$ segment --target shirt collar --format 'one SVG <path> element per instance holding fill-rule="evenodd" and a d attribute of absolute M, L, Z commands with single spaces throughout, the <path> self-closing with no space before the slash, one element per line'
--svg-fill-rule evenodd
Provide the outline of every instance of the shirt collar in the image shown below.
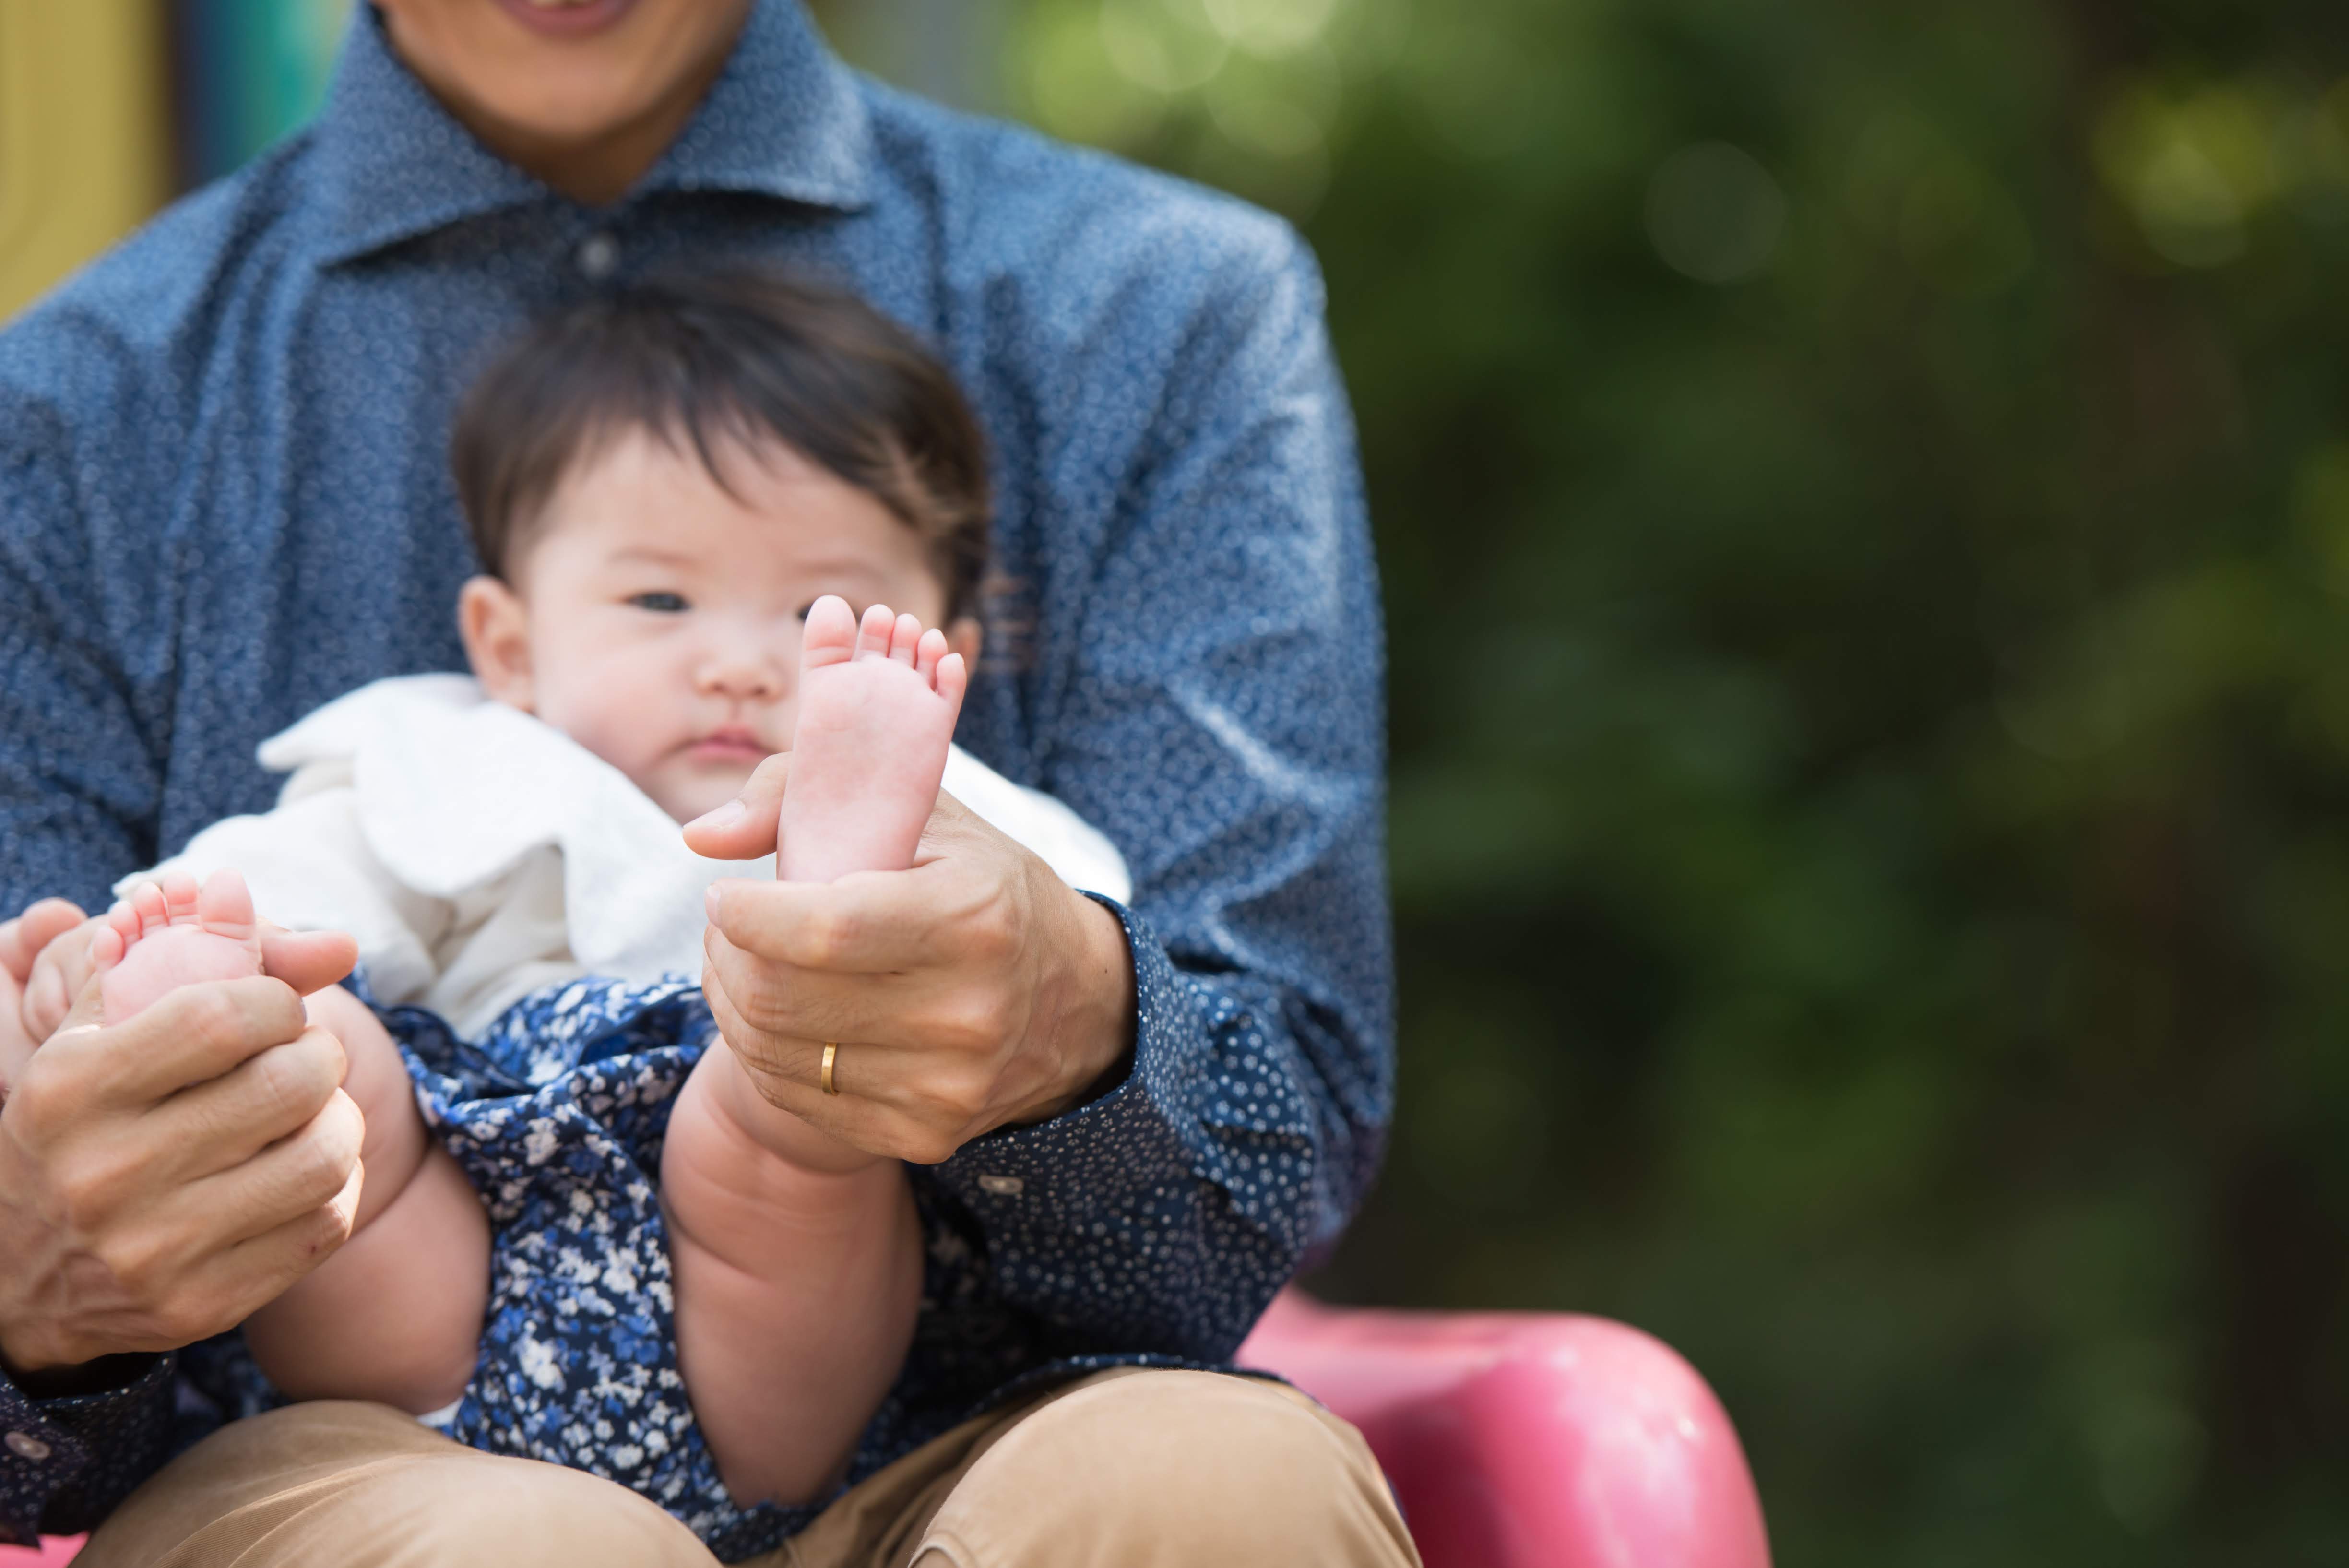
<path fill-rule="evenodd" d="M 871 130 L 863 95 L 821 38 L 799 0 L 757 0 L 730 57 L 687 129 L 622 203 L 657 191 L 734 191 L 845 212 L 860 211 L 870 201 Z M 561 197 L 483 147 L 432 96 L 392 52 L 372 5 L 359 5 L 316 125 L 328 212 L 327 263 L 344 262 L 481 213 Z"/>

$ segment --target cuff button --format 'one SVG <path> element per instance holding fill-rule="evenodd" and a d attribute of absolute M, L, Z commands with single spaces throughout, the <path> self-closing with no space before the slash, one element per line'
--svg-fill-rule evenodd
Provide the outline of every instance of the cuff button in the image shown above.
<path fill-rule="evenodd" d="M 983 1190 L 992 1195 L 1001 1197 L 1019 1197 L 1024 1189 L 1024 1180 L 1019 1177 L 994 1174 L 987 1174 L 977 1177 L 977 1185 Z"/>
<path fill-rule="evenodd" d="M 0 1439 L 10 1452 L 22 1459 L 36 1463 L 47 1459 L 53 1451 L 49 1444 L 24 1432 L 9 1431 Z"/>

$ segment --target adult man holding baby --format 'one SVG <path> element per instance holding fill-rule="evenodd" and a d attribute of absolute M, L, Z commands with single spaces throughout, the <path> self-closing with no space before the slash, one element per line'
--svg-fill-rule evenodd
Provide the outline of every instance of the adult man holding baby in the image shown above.
<path fill-rule="evenodd" d="M 1145 1366 L 1224 1363 L 1273 1291 L 1341 1230 L 1377 1161 L 1391 1093 L 1388 939 L 1381 874 L 1378 614 L 1347 422 L 1309 259 L 1278 223 L 1201 192 L 902 98 L 843 72 L 792 0 L 382 0 L 359 16 L 318 125 L 222 187 L 194 197 L 0 337 L 0 908 L 61 894 L 86 907 L 216 819 L 269 803 L 254 745 L 329 699 L 383 677 L 461 665 L 450 607 L 471 566 L 441 459 L 451 404 L 483 353 L 518 325 L 645 271 L 705 257 L 752 256 L 839 278 L 930 341 L 970 396 L 994 452 L 998 623 L 1018 636 L 972 682 L 958 737 L 1012 781 L 1051 792 L 1104 831 L 1133 869 L 1130 909 L 1076 896 L 1019 843 L 942 800 L 917 869 L 831 885 L 729 882 L 710 908 L 710 1004 L 766 1096 L 849 1146 L 916 1164 L 929 1269 L 913 1352 L 837 1494 L 737 1510 L 700 1539 L 644 1497 L 578 1470 L 460 1448 L 385 1409 L 331 1404 L 256 1414 L 218 1371 L 229 1331 L 314 1268 L 348 1231 L 360 1135 L 335 1040 L 305 1023 L 295 994 L 332 980 L 341 951 L 320 937 L 270 938 L 267 978 L 188 987 L 128 1021 L 44 1045 L 0 1109 L 0 1530 L 101 1528 L 92 1561 L 522 1560 L 706 1562 L 790 1548 L 798 1563 L 1411 1559 L 1389 1498 L 1354 1434 L 1272 1384 Z M 51 903 L 0 929 L 0 1011 L 71 913 Z M 765 769 L 710 853 L 771 850 L 781 769 Z"/>

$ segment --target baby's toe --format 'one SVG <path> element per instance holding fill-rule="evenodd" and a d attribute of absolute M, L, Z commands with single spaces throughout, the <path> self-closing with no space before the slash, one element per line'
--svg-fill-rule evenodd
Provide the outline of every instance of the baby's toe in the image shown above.
<path fill-rule="evenodd" d="M 886 656 L 895 626 L 895 615 L 887 606 L 876 604 L 867 608 L 859 626 L 854 653 L 859 657 Z"/>
<path fill-rule="evenodd" d="M 164 922 L 172 925 L 194 925 L 199 923 L 199 886 L 195 878 L 184 870 L 173 870 L 164 874 L 157 882 L 164 906 Z"/>
<path fill-rule="evenodd" d="M 820 597 L 809 608 L 803 623 L 802 660 L 803 668 L 814 668 L 846 660 L 854 655 L 859 628 L 857 618 L 844 599 L 833 594 Z"/>
<path fill-rule="evenodd" d="M 241 874 L 231 867 L 215 871 L 203 884 L 196 900 L 203 929 L 241 941 L 257 939 L 257 925 L 249 888 Z"/>
<path fill-rule="evenodd" d="M 125 901 L 129 921 L 121 928 L 126 940 L 133 940 L 164 927 L 169 922 L 169 908 L 164 893 L 158 884 L 150 881 L 134 888 Z"/>
<path fill-rule="evenodd" d="M 889 653 L 893 659 L 909 667 L 915 664 L 918 647 L 923 632 L 922 623 L 910 613 L 898 615 L 894 624 Z"/>
<path fill-rule="evenodd" d="M 951 708 L 957 708 L 965 694 L 968 680 L 966 661 L 960 652 L 950 652 L 939 659 L 934 680 L 935 690 Z"/>

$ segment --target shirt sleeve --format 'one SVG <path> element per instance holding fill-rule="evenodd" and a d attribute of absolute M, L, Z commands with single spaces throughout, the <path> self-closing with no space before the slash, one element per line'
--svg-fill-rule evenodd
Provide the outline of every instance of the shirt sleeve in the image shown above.
<path fill-rule="evenodd" d="M 141 714 L 116 653 L 112 633 L 119 600 L 102 579 L 72 486 L 73 453 L 56 412 L 38 401 L 0 390 L 0 909 L 11 916 L 39 897 L 65 896 L 90 909 L 104 909 L 115 877 L 153 859 L 153 826 L 161 793 L 153 714 Z M 140 575 L 140 563 L 122 562 L 110 576 L 116 585 Z"/>
<path fill-rule="evenodd" d="M 91 1528 L 143 1480 L 162 1465 L 171 1444 L 175 1356 L 139 1357 L 122 1386 L 111 1391 L 45 1400 L 31 1400 L 0 1376 L 0 1542 L 31 1546 L 42 1533 L 72 1534 Z"/>
<path fill-rule="evenodd" d="M 936 1173 L 984 1231 L 994 1287 L 1010 1305 L 1053 1326 L 1068 1352 L 1140 1351 L 1226 1360 L 1278 1289 L 1339 1236 L 1380 1161 L 1392 1096 L 1392 938 L 1384 869 L 1382 644 L 1376 587 L 1350 415 L 1323 327 L 1320 277 L 1305 248 L 1285 231 L 1281 253 L 1227 274 L 1184 332 L 1152 436 L 1136 456 L 1088 594 L 1071 672 L 1046 732 L 1046 785 L 1114 840 L 1131 862 L 1136 892 L 1118 912 L 1133 955 L 1138 1022 L 1131 1071 L 1109 1094 L 1046 1125 L 999 1132 L 967 1146 Z"/>
<path fill-rule="evenodd" d="M 110 621 L 71 483 L 72 452 L 55 411 L 36 400 L 0 390 L 0 919 L 43 897 L 62 894 L 90 909 L 104 908 L 115 876 L 150 858 L 160 780 L 148 734 L 110 651 Z M 173 1357 L 155 1357 L 117 1391 L 35 1403 L 0 1377 L 0 1537 L 28 1542 L 44 1527 L 54 1533 L 85 1529 L 162 1462 L 171 1432 Z"/>

